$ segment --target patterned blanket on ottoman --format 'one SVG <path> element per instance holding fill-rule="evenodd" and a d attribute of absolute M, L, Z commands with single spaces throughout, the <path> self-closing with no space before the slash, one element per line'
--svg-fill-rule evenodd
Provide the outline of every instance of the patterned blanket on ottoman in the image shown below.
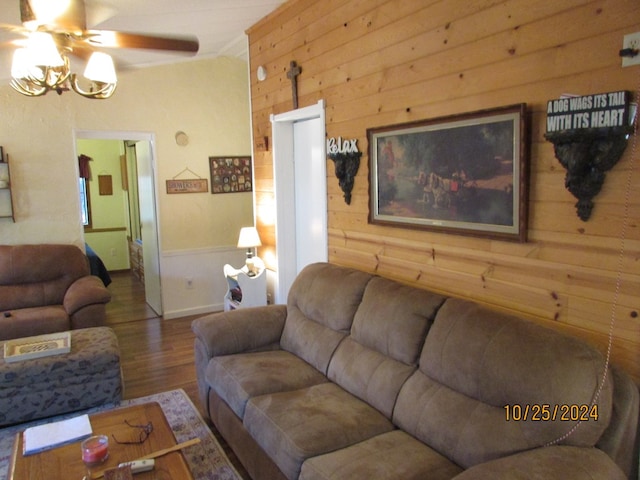
<path fill-rule="evenodd" d="M 121 400 L 123 389 L 118 342 L 114 331 L 107 327 L 96 327 L 71 331 L 71 351 L 67 353 L 9 363 L 4 361 L 4 354 L 0 360 L 0 425 L 8 425 L 84 409 Z M 4 353 L 4 342 L 0 342 L 0 347 Z"/>

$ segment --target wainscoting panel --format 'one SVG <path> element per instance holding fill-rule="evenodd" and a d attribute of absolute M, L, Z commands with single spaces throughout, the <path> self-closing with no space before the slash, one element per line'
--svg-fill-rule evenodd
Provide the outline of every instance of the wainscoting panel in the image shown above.
<path fill-rule="evenodd" d="M 227 289 L 227 285 L 223 272 L 223 266 L 228 263 L 239 269 L 245 263 L 245 251 L 234 246 L 225 246 L 216 248 L 166 251 L 162 253 L 161 260 L 164 319 L 170 319 L 193 315 L 203 314 L 223 310 L 223 297 Z"/>

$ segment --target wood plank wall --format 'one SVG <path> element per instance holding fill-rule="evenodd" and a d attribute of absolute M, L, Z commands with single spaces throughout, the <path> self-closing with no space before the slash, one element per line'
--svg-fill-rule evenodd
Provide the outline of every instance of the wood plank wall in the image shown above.
<path fill-rule="evenodd" d="M 640 3 L 636 0 L 410 0 L 292 0 L 249 29 L 253 133 L 256 140 L 271 136 L 270 115 L 292 110 L 291 84 L 285 73 L 293 59 L 303 68 L 298 80 L 300 108 L 325 99 L 328 137 L 356 138 L 363 155 L 350 206 L 345 203 L 330 160 L 327 165 L 329 245 L 329 260 L 448 294 L 477 300 L 497 309 L 513 312 L 591 340 L 606 354 L 610 330 L 613 336 L 612 358 L 640 382 L 640 144 L 633 136 L 621 161 L 610 171 L 589 222 L 580 221 L 575 212 L 575 200 L 564 186 L 564 170 L 555 158 L 552 145 L 544 140 L 547 101 L 567 92 L 582 95 L 622 90 L 637 92 L 640 84 L 640 66 L 622 68 L 618 54 L 624 34 L 640 31 Z M 368 224 L 368 187 L 367 128 L 439 117 L 517 103 L 527 103 L 530 123 L 530 176 L 528 242 L 516 243 Z M 273 201 L 273 161 L 271 152 L 255 148 L 256 208 L 260 233 L 265 245 L 259 254 L 268 260 L 274 254 Z M 260 64 L 267 69 L 267 80 L 258 83 L 255 72 Z"/>

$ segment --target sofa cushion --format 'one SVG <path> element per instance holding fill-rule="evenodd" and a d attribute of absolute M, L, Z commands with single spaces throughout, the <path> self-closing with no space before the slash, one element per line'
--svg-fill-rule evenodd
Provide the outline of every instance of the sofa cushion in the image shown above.
<path fill-rule="evenodd" d="M 535 449 L 485 463 L 469 469 L 458 476 L 455 480 L 510 480 L 515 479 L 538 480 L 592 479 L 627 480 L 627 478 L 605 453 L 595 448 L 585 448 L 566 446 L 556 446 L 552 447 Z"/>
<path fill-rule="evenodd" d="M 32 336 L 58 332 L 70 329 L 69 317 L 62 305 L 54 305 L 50 306 L 27 308 L 0 312 L 0 340 L 5 340 Z"/>
<path fill-rule="evenodd" d="M 445 297 L 431 292 L 400 284 L 394 281 L 380 277 L 374 277 L 367 285 L 362 301 L 356 312 L 351 330 L 350 337 L 365 347 L 379 352 L 407 365 L 417 365 L 425 338 L 439 308 L 445 302 Z"/>
<path fill-rule="evenodd" d="M 350 338 L 346 338 L 340 345 L 330 365 L 328 377 L 346 390 L 374 407 L 388 418 L 391 418 L 399 390 L 403 384 L 415 370 L 414 366 L 406 365 L 376 351 L 367 348 Z"/>
<path fill-rule="evenodd" d="M 321 372 L 326 374 L 329 361 L 339 343 L 348 334 L 355 313 L 360 303 L 366 286 L 372 276 L 364 272 L 324 263 L 310 264 L 302 270 L 292 285 L 288 296 L 286 321 L 281 341 L 282 348 L 303 359 Z"/>
<path fill-rule="evenodd" d="M 266 395 L 252 398 L 247 405 L 243 424 L 253 438 L 278 466 L 289 480 L 297 479 L 303 462 L 308 458 L 352 445 L 386 432 L 392 431 L 394 427 L 388 419 L 375 409 L 332 383 L 326 383 L 299 390 Z"/>
<path fill-rule="evenodd" d="M 604 359 L 595 349 L 577 339 L 520 319 L 488 310 L 475 303 L 449 298 L 440 310 L 425 342 L 419 369 L 402 387 L 394 413 L 394 420 L 402 428 L 465 468 L 510 454 L 556 442 L 581 446 L 593 446 L 610 422 L 612 390 L 609 377 L 599 392 L 599 383 L 603 380 Z M 597 420 L 589 415 L 595 411 L 588 407 L 598 390 Z M 577 411 L 586 412 L 585 419 L 575 428 L 577 421 L 570 421 Z M 569 421 L 562 421 L 562 413 L 568 414 Z M 506 420 L 509 407 L 512 417 Z M 547 413 L 541 409 L 547 404 Z"/>
<path fill-rule="evenodd" d="M 421 479 L 436 480 L 449 480 L 462 471 L 461 468 L 423 443 L 400 430 L 396 430 L 377 436 L 346 448 L 308 459 L 302 465 L 300 480 L 368 480 L 372 479 L 383 480 L 417 480 Z"/>
<path fill-rule="evenodd" d="M 375 277 L 368 283 L 360 306 L 356 312 L 350 334 L 339 346 L 330 363 L 328 373 L 329 378 L 351 393 L 375 407 L 390 419 L 400 387 L 416 368 L 419 356 L 425 337 L 439 307 L 444 301 L 444 297 L 379 277 Z"/>
<path fill-rule="evenodd" d="M 215 391 L 230 407 L 238 417 L 243 418 L 246 404 L 250 398 L 255 396 L 283 391 L 295 390 L 321 383 L 327 382 L 327 378 L 313 367 L 289 352 L 283 351 L 269 351 L 263 352 L 214 357 L 207 366 L 206 375 L 207 382 Z"/>

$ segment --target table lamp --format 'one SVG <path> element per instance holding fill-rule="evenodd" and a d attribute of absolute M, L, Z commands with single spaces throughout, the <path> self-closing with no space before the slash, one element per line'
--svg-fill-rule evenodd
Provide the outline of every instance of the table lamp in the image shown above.
<path fill-rule="evenodd" d="M 254 253 L 253 249 L 256 247 L 261 246 L 261 241 L 258 233 L 256 227 L 243 227 L 241 229 L 237 246 L 239 248 L 247 248 L 246 257 L 246 264 L 248 272 L 248 276 L 256 276 L 258 268 L 256 267 L 255 260 L 257 257 Z"/>

